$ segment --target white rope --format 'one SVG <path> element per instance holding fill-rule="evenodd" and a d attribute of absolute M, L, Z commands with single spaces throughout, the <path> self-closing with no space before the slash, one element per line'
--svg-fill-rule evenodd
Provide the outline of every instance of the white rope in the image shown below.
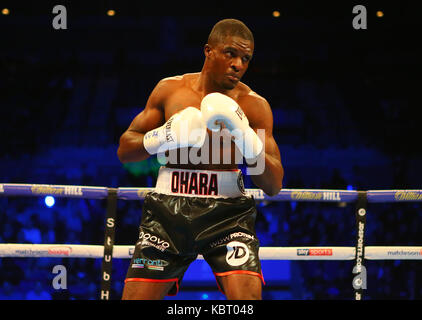
<path fill-rule="evenodd" d="M 0 257 L 33 257 L 40 258 L 44 257 L 71 258 L 103 258 L 104 247 L 100 245 L 49 244 L 0 244 Z M 355 257 L 355 247 L 262 247 L 259 252 L 260 260 L 353 260 Z M 375 246 L 367 246 L 365 249 L 365 259 L 372 260 L 422 260 L 422 247 L 398 246 L 389 247 Z M 134 251 L 134 246 L 122 245 L 117 245 L 113 247 L 113 258 L 130 259 Z M 201 255 L 198 259 L 204 259 Z"/>
<path fill-rule="evenodd" d="M 422 247 L 404 246 L 365 246 L 365 259 L 372 260 L 422 260 Z"/>

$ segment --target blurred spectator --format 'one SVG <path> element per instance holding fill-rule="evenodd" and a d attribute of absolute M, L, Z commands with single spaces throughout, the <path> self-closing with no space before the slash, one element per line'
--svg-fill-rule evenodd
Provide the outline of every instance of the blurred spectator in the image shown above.
<path fill-rule="evenodd" d="M 26 296 L 26 300 L 51 300 L 52 298 L 49 292 L 44 289 L 41 283 L 42 282 L 37 281 L 35 284 L 35 288 L 27 292 Z"/>
<path fill-rule="evenodd" d="M 25 220 L 25 223 L 23 228 L 21 231 L 22 235 L 21 236 L 21 241 L 24 243 L 30 243 L 37 244 L 42 243 L 42 240 L 39 220 L 37 216 L 37 214 L 31 214 L 28 220 Z"/>
<path fill-rule="evenodd" d="M 23 280 L 21 279 L 25 279 L 25 274 L 21 267 L 19 266 L 18 261 L 15 260 L 11 258 L 2 258 L 1 261 L 0 284 L 2 281 L 6 281 L 13 285 L 17 285 Z"/>
<path fill-rule="evenodd" d="M 17 291 L 15 287 L 10 284 L 10 282 L 6 281 L 4 281 L 0 289 L 0 300 L 22 300 L 24 296 L 23 295 L 21 292 Z"/>

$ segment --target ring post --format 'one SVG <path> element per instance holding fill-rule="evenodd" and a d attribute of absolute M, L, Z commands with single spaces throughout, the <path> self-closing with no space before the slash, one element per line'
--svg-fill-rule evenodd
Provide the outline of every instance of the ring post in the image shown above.
<path fill-rule="evenodd" d="M 363 293 L 363 289 L 366 289 L 366 283 L 367 279 L 366 274 L 366 269 L 363 264 L 363 262 L 365 255 L 364 234 L 366 225 L 367 191 L 358 191 L 358 197 L 356 207 L 356 222 L 357 234 L 355 252 L 355 264 L 353 268 L 353 274 L 357 274 L 353 279 L 354 296 L 355 300 L 362 300 Z"/>
<path fill-rule="evenodd" d="M 112 269 L 112 261 L 113 249 L 115 234 L 115 220 L 117 208 L 117 188 L 108 188 L 107 205 L 107 209 L 105 225 L 105 230 L 104 249 L 102 265 L 101 280 L 101 289 L 100 300 L 109 300 L 110 296 L 111 281 Z"/>

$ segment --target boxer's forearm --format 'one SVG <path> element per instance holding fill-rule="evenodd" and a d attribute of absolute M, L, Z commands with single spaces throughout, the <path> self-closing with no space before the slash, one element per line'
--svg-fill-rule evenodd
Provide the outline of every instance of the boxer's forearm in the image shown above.
<path fill-rule="evenodd" d="M 264 172 L 259 175 L 251 175 L 251 178 L 254 184 L 265 192 L 268 196 L 274 196 L 278 194 L 282 187 L 282 182 L 284 175 L 284 170 L 280 160 L 273 156 L 264 152 L 261 156 L 265 156 L 265 165 Z"/>
<path fill-rule="evenodd" d="M 132 162 L 136 162 L 141 161 L 146 159 L 150 156 L 143 146 L 143 140 L 144 134 L 139 133 L 134 131 L 126 131 L 120 138 L 119 147 L 117 153 L 119 160 L 123 163 Z"/>

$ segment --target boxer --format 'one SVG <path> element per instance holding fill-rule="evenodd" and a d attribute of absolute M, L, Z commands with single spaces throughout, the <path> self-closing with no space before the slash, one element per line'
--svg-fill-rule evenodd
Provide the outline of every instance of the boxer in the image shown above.
<path fill-rule="evenodd" d="M 262 285 L 264 281 L 258 254 L 259 244 L 255 231 L 256 208 L 254 199 L 245 193 L 242 175 L 236 155 L 244 159 L 249 167 L 263 163 L 263 169 L 251 176 L 252 182 L 270 196 L 274 196 L 281 190 L 284 173 L 279 150 L 272 134 L 273 118 L 269 103 L 240 80 L 245 73 L 254 53 L 254 35 L 243 22 L 233 19 L 224 19 L 215 24 L 210 33 L 204 49 L 205 60 L 201 71 L 163 79 L 159 81 L 149 96 L 144 110 L 135 117 L 129 127 L 121 136 L 117 153 L 121 163 L 141 161 L 153 156 L 164 158 L 167 162 L 160 168 L 155 190 L 147 194 L 144 201 L 138 241 L 126 276 L 122 299 L 126 300 L 143 299 L 162 299 L 167 295 L 176 295 L 184 274 L 190 264 L 201 254 L 210 266 L 216 278 L 218 288 L 230 299 L 261 299 Z"/>

